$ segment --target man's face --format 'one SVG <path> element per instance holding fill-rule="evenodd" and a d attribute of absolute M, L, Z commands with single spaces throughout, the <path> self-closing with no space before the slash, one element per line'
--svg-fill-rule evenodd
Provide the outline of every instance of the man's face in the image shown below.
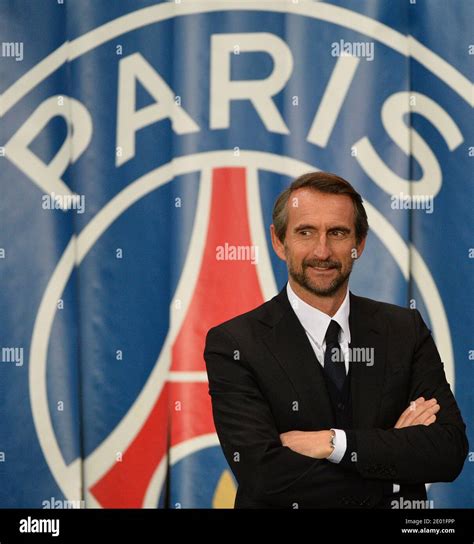
<path fill-rule="evenodd" d="M 272 239 L 275 251 L 287 264 L 289 275 L 300 286 L 311 293 L 318 296 L 330 297 L 337 293 L 347 282 L 353 266 L 353 260 L 361 254 L 365 244 L 365 239 L 357 246 L 355 235 L 354 217 L 355 211 L 351 198 L 346 195 L 327 194 L 304 188 L 292 193 L 288 202 L 288 223 L 284 243 L 277 239 L 272 225 Z"/>

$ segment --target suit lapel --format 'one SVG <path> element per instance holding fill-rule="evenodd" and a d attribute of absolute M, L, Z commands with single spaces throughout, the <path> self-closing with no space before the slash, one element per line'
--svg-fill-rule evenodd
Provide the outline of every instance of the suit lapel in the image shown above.
<path fill-rule="evenodd" d="M 386 363 L 386 339 L 384 333 L 384 326 L 376 317 L 378 306 L 377 302 L 358 297 L 350 293 L 350 307 L 349 324 L 351 332 L 351 352 L 352 356 L 351 367 L 351 388 L 353 415 L 353 426 L 355 429 L 374 428 L 380 402 Z M 357 352 L 353 348 L 373 349 L 373 365 L 367 365 L 367 361 L 363 362 L 353 361 Z"/>
<path fill-rule="evenodd" d="M 315 355 L 311 345 L 303 328 L 292 308 L 288 300 L 285 287 L 275 299 L 279 304 L 279 313 L 272 329 L 263 339 L 269 349 L 284 370 L 294 387 L 299 397 L 305 411 L 309 412 L 313 420 L 318 422 L 324 429 L 334 425 L 335 420 L 322 368 Z"/>
<path fill-rule="evenodd" d="M 323 370 L 315 355 L 305 332 L 288 300 L 285 287 L 273 300 L 274 304 L 267 315 L 266 324 L 272 327 L 263 340 L 292 383 L 304 408 L 323 429 L 335 425 L 335 418 L 326 384 Z M 386 363 L 386 340 L 384 324 L 377 320 L 378 302 L 356 296 L 350 293 L 350 307 L 349 324 L 351 332 L 351 347 L 352 360 L 350 364 L 350 373 L 353 416 L 353 429 L 374 428 L 380 402 Z M 360 348 L 373 350 L 373 364 L 368 366 L 366 358 L 362 362 L 354 360 L 357 353 L 361 353 Z"/>

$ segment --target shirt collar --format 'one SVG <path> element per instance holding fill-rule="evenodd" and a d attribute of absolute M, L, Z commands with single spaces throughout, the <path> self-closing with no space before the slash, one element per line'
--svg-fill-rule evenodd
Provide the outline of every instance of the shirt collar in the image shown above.
<path fill-rule="evenodd" d="M 287 282 L 287 294 L 291 305 L 306 332 L 308 333 L 319 346 L 323 345 L 325 335 L 331 319 L 336 321 L 341 326 L 341 334 L 340 341 L 347 341 L 349 344 L 351 340 L 349 324 L 350 302 L 349 293 L 349 289 L 347 289 L 345 298 L 334 316 L 331 317 L 318 309 L 304 302 L 292 289 L 289 282 Z"/>

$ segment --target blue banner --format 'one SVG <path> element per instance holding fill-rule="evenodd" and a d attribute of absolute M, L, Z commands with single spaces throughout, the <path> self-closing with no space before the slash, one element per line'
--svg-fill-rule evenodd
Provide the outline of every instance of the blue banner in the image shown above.
<path fill-rule="evenodd" d="M 432 332 L 472 441 L 473 280 L 472 87 L 471 81 L 473 4 L 469 1 L 333 1 L 285 0 L 136 2 L 11 0 L 0 4 L 0 373 L 0 507 L 56 508 L 73 507 L 232 508 L 237 484 L 222 454 L 213 423 L 203 353 L 206 330 L 273 297 L 287 280 L 287 269 L 271 250 L 269 227 L 275 198 L 298 174 L 319 169 L 336 173 L 350 181 L 364 198 L 371 228 L 365 252 L 350 281 L 355 294 L 419 309 Z M 473 507 L 473 453 L 454 483 L 433 483 L 427 492 L 436 507 Z M 250 248 L 247 256 L 236 253 L 242 247 Z"/>

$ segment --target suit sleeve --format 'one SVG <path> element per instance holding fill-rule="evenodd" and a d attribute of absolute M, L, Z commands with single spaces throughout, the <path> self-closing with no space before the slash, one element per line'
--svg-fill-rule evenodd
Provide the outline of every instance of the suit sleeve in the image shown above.
<path fill-rule="evenodd" d="M 418 310 L 412 312 L 416 334 L 416 342 L 413 356 L 409 396 L 410 401 L 422 396 L 426 399 L 436 398 L 440 406 L 436 422 L 428 426 L 417 425 L 400 429 L 381 430 L 377 429 L 347 431 L 348 439 L 357 445 L 357 463 L 352 465 L 363 477 L 395 481 L 399 483 L 414 483 L 449 482 L 454 480 L 461 471 L 468 452 L 468 446 L 463 419 L 445 376 L 443 365 L 433 339 Z"/>
<path fill-rule="evenodd" d="M 268 402 L 260 390 L 248 363 L 240 358 L 239 347 L 231 335 L 221 327 L 210 329 L 206 339 L 205 356 L 215 426 L 224 454 L 239 484 L 251 498 L 261 501 L 268 505 L 293 508 L 300 507 L 344 507 L 344 496 L 350 495 L 352 507 L 367 500 L 366 482 L 358 475 L 325 460 L 316 459 L 296 453 L 287 447 L 282 446 L 277 428 Z"/>

